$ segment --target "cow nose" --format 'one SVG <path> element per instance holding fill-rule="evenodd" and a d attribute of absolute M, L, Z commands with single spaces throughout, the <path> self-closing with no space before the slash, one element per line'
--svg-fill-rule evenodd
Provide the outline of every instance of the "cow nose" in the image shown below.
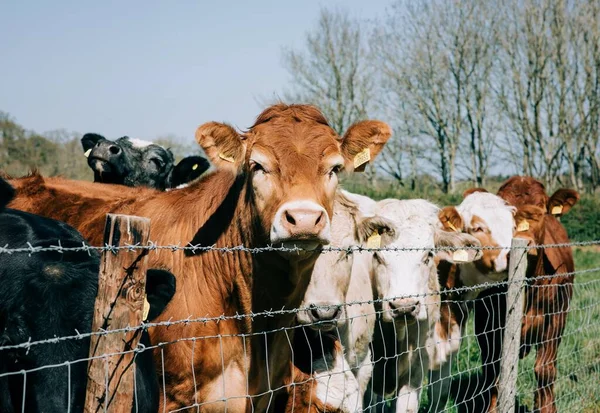
<path fill-rule="evenodd" d="M 118 155 L 119 154 L 121 150 L 119 146 L 113 145 L 112 144 L 109 148 L 109 152 L 114 155 Z"/>
<path fill-rule="evenodd" d="M 298 208 L 296 209 L 286 209 L 282 215 L 282 226 L 287 231 L 290 236 L 317 235 L 324 229 L 326 224 L 325 211 L 318 209 Z"/>
<path fill-rule="evenodd" d="M 395 299 L 390 301 L 389 304 L 391 310 L 394 317 L 405 316 L 411 316 L 415 317 L 419 314 L 420 310 L 420 304 L 419 300 L 402 298 L 403 299 Z"/>
<path fill-rule="evenodd" d="M 339 318 L 341 314 L 341 310 L 340 306 L 334 305 L 320 306 L 310 305 L 310 316 L 313 322 L 324 322 L 333 321 Z"/>

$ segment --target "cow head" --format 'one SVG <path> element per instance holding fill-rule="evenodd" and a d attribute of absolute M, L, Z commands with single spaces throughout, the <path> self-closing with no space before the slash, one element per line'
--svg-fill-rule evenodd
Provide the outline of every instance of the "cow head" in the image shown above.
<path fill-rule="evenodd" d="M 144 186 L 164 190 L 168 185 L 168 180 L 174 165 L 174 157 L 171 151 L 153 143 L 130 138 L 126 136 L 120 138 L 115 141 L 111 141 L 98 134 L 88 133 L 83 136 L 81 140 L 84 151 L 87 158 L 89 167 L 94 171 L 94 182 L 126 185 L 131 187 Z"/>
<path fill-rule="evenodd" d="M 452 261 L 454 256 L 450 250 L 436 250 L 436 247 L 466 248 L 481 245 L 474 237 L 463 233 L 448 233 L 442 229 L 437 217 L 438 207 L 424 200 L 406 200 L 402 201 L 390 199 L 378 202 L 375 211 L 376 217 L 363 220 L 359 226 L 360 240 L 365 242 L 376 233 L 381 237 L 381 246 L 389 249 L 374 252 L 372 264 L 372 280 L 376 296 L 382 300 L 382 319 L 386 322 L 394 321 L 408 323 L 426 320 L 432 313 L 433 309 L 428 307 L 431 295 L 439 292 L 440 288 L 437 275 L 436 262 L 440 259 Z M 478 258 L 478 252 L 471 249 L 464 261 L 471 261 Z M 393 225 L 383 225 L 381 217 Z"/>
<path fill-rule="evenodd" d="M 502 198 L 482 190 L 478 190 L 467 194 L 462 203 L 456 207 L 445 207 L 440 211 L 439 218 L 447 231 L 465 232 L 475 237 L 485 247 L 493 247 L 493 249 L 483 250 L 482 257 L 474 262 L 476 268 L 483 274 L 500 273 L 507 270 L 507 260 L 515 225 L 514 217 L 516 209 L 505 202 Z M 508 247 L 500 249 L 496 247 Z"/>
<path fill-rule="evenodd" d="M 334 205 L 333 217 L 331 223 L 332 247 L 340 248 L 340 251 L 327 251 L 319 255 L 314 266 L 309 284 L 300 307 L 308 310 L 299 312 L 297 316 L 298 322 L 302 325 L 307 325 L 314 329 L 328 331 L 336 327 L 342 327 L 347 321 L 343 304 L 348 301 L 347 295 L 351 278 L 357 276 L 368 280 L 369 269 L 361 265 L 364 260 L 362 256 L 371 253 L 354 251 L 350 248 L 361 243 L 358 237 L 358 231 L 357 222 L 361 220 L 366 216 L 372 215 L 369 208 L 376 203 L 369 198 L 338 189 Z M 388 231 L 392 224 L 382 218 L 378 223 L 373 225 L 378 232 L 383 233 Z M 364 288 L 371 288 L 367 283 Z M 357 273 L 364 270 L 364 274 Z"/>
<path fill-rule="evenodd" d="M 78 264 L 47 263 L 25 283 L 25 290 L 17 306 L 9 309 L 0 309 L 0 347 L 44 339 L 74 335 L 90 332 L 97 288 L 98 265 L 92 261 Z M 33 372 L 27 372 L 25 384 L 21 374 L 0 378 L 0 399 L 20 410 L 23 402 L 25 411 L 63 412 L 68 411 L 83 411 L 87 378 L 87 362 L 80 362 L 88 357 L 90 340 L 85 338 L 38 345 L 25 349 L 0 350 L 0 372 L 18 372 L 24 370 L 38 369 Z M 147 273 L 146 292 L 150 307 L 148 320 L 152 320 L 162 312 L 175 293 L 175 277 L 168 271 L 148 269 Z M 139 386 L 148 386 L 147 378 L 136 376 Z M 61 365 L 67 361 L 73 362 L 70 366 Z M 60 367 L 40 367 L 60 364 Z"/>
<path fill-rule="evenodd" d="M 259 115 L 255 123 L 246 133 L 240 134 L 228 125 L 212 122 L 200 126 L 196 133 L 196 139 L 214 165 L 220 169 L 231 169 L 246 176 L 246 196 L 252 208 L 255 223 L 262 235 L 263 241 L 277 246 L 300 247 L 311 249 L 330 241 L 330 222 L 333 210 L 333 203 L 338 181 L 338 173 L 345 169 L 354 170 L 355 165 L 362 165 L 377 155 L 391 135 L 391 130 L 387 124 L 377 121 L 363 121 L 353 125 L 342 138 L 335 133 L 319 110 L 309 105 L 292 105 L 278 104 L 268 108 Z"/>

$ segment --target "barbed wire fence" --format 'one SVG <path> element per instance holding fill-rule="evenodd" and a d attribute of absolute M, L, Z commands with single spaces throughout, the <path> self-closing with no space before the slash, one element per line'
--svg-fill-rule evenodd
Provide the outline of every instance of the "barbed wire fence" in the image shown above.
<path fill-rule="evenodd" d="M 55 396 L 65 411 L 131 411 L 142 411 L 147 399 L 161 398 L 160 411 L 197 411 L 216 406 L 236 411 L 237 401 L 245 403 L 261 396 L 269 396 L 268 409 L 279 412 L 276 395 L 286 394 L 285 411 L 380 412 L 418 411 L 478 412 L 496 408 L 498 412 L 542 410 L 593 412 L 600 409 L 600 268 L 599 250 L 582 257 L 575 272 L 536 273 L 534 278 L 526 275 L 529 251 L 554 248 L 599 247 L 600 240 L 531 246 L 519 239 L 504 247 L 368 248 L 360 246 L 322 248 L 321 253 L 352 253 L 442 251 L 511 249 L 510 269 L 507 280 L 431 290 L 425 293 L 297 308 L 283 308 L 253 313 L 203 317 L 193 313 L 183 320 L 145 321 L 145 298 L 140 288 L 147 267 L 143 257 L 160 250 L 198 254 L 209 251 L 224 253 L 302 252 L 303 248 L 181 245 L 159 245 L 147 239 L 149 223 L 114 220 L 113 227 L 138 234 L 138 242 L 128 243 L 108 237 L 104 246 L 30 245 L 18 248 L 0 247 L 0 261 L 5 254 L 24 254 L 33 258 L 37 253 L 102 252 L 99 289 L 91 329 L 58 336 L 29 338 L 19 342 L 4 339 L 0 313 L 0 411 L 30 411 L 29 399 L 36 390 L 37 372 L 56 372 L 52 379 L 67 385 L 66 393 Z M 247 368 L 244 394 L 228 395 L 227 368 L 222 354 L 233 339 L 241 343 L 243 360 L 251 358 L 250 341 L 275 335 L 285 338 L 277 343 L 288 348 L 293 375 L 287 383 L 256 392 L 250 388 Z M 334 307 L 341 310 L 341 318 L 283 327 L 275 330 L 225 334 L 217 327 L 214 334 L 200 336 L 181 334 L 170 340 L 151 343 L 141 336 L 158 328 L 172 329 L 194 325 L 214 325 L 296 315 Z M 188 351 L 185 361 L 193 376 L 189 400 L 178 400 L 181 407 L 167 410 L 167 364 L 172 363 L 171 347 L 183 343 Z M 223 390 L 217 398 L 198 400 L 199 389 L 207 382 L 193 364 L 207 345 L 221 360 Z M 62 360 L 32 365 L 20 361 L 39 349 L 67 349 L 82 345 L 90 347 L 88 357 L 73 358 L 66 352 Z M 397 299 L 414 299 L 426 307 L 426 319 L 416 320 L 407 315 L 386 322 L 384 315 L 390 312 L 389 303 Z M 152 352 L 158 376 L 158 394 L 150 395 L 142 369 L 132 367 Z M 547 400 L 548 392 L 554 393 L 554 406 L 539 406 L 540 400 Z M 367 346 L 352 334 L 365 333 L 371 337 Z M 8 394 L 18 394 L 20 399 L 1 400 Z M 84 392 L 76 385 L 87 380 Z M 281 348 L 266 348 L 272 352 L 282 352 Z M 269 376 L 269 357 L 264 358 Z"/>

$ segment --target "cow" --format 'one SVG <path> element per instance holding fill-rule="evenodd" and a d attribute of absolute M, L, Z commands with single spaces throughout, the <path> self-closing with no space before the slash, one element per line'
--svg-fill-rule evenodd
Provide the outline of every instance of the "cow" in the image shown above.
<path fill-rule="evenodd" d="M 393 223 L 381 236 L 381 245 L 389 249 L 374 252 L 371 259 L 372 277 L 378 315 L 372 343 L 374 366 L 371 386 L 374 392 L 382 396 L 395 395 L 396 412 L 417 412 L 424 373 L 428 371 L 431 340 L 435 323 L 439 320 L 440 300 L 440 288 L 436 267 L 437 261 L 454 261 L 454 253 L 445 247 L 468 248 L 481 246 L 476 238 L 465 233 L 451 233 L 444 230 L 438 217 L 439 207 L 425 200 L 399 200 L 389 199 L 378 202 L 374 210 L 375 218 L 366 219 L 362 225 L 377 221 L 379 216 Z M 463 259 L 464 263 L 478 259 L 480 254 L 477 250 L 469 249 Z M 362 241 L 366 240 L 374 233 L 372 228 L 362 226 Z"/>
<path fill-rule="evenodd" d="M 78 251 L 2 254 L 0 261 L 0 413 L 28 411 L 59 412 L 83 412 L 87 379 L 87 360 L 91 338 L 73 339 L 21 348 L 14 347 L 25 342 L 77 335 L 91 331 L 95 299 L 97 294 L 100 259 L 98 251 Z M 46 247 L 60 243 L 63 247 L 80 247 L 85 240 L 75 229 L 61 222 L 20 211 L 3 208 L 11 197 L 12 188 L 0 178 L 0 244 L 11 248 L 34 247 Z M 151 351 L 143 351 L 135 354 L 135 402 L 132 407 L 133 412 L 158 412 L 158 382 Z M 147 319 L 152 320 L 161 313 L 175 292 L 175 277 L 165 270 L 148 269 L 147 274 L 146 291 L 150 307 Z M 151 345 L 147 331 L 140 330 L 140 343 L 147 347 Z"/>
<path fill-rule="evenodd" d="M 192 156 L 182 159 L 176 166 L 174 157 L 171 151 L 159 145 L 146 141 L 124 136 L 114 141 L 108 140 L 104 136 L 94 133 L 86 133 L 81 140 L 82 146 L 90 168 L 94 173 L 94 182 L 125 185 L 130 187 L 145 186 L 162 190 L 169 188 L 175 188 L 198 178 L 210 169 L 210 163 L 205 158 L 198 156 Z"/>
<path fill-rule="evenodd" d="M 430 364 L 428 394 L 430 403 L 429 410 L 433 412 L 444 411 L 450 393 L 452 360 L 460 348 L 461 341 L 468 316 L 468 304 L 477 298 L 482 291 L 489 288 L 489 284 L 505 281 L 508 276 L 508 255 L 513 233 L 516 229 L 515 220 L 516 209 L 500 197 L 480 189 L 465 190 L 463 202 L 456 207 L 445 207 L 438 214 L 445 230 L 450 232 L 467 233 L 477 238 L 482 247 L 490 247 L 483 250 L 480 259 L 459 266 L 443 261 L 438 267 L 438 276 L 442 289 L 441 300 L 440 319 L 435 326 L 430 355 Z"/>
<path fill-rule="evenodd" d="M 291 376 L 290 365 L 291 352 L 284 329 L 295 324 L 295 315 L 286 312 L 252 317 L 239 315 L 260 314 L 272 309 L 297 308 L 304 295 L 320 246 L 330 241 L 330 223 L 339 173 L 343 170 L 360 170 L 378 154 L 391 135 L 391 128 L 381 121 L 361 121 L 351 126 L 341 138 L 336 134 L 320 111 L 315 106 L 276 104 L 265 109 L 246 132 L 240 133 L 228 125 L 212 122 L 199 126 L 195 137 L 215 168 L 214 172 L 182 189 L 166 192 L 141 187 L 123 191 L 115 185 L 103 185 L 34 175 L 11 181 L 18 190 L 12 207 L 63 220 L 75 226 L 94 245 L 101 244 L 105 213 L 114 212 L 149 217 L 152 221 L 150 240 L 161 245 L 191 244 L 221 248 L 242 245 L 250 249 L 235 249 L 226 254 L 216 249 L 160 249 L 149 255 L 148 265 L 168 269 L 177 277 L 178 290 L 160 319 L 182 320 L 199 316 L 201 321 L 156 328 L 150 332 L 152 341 L 170 343 L 154 354 L 164 369 L 163 379 L 165 386 L 162 407 L 168 410 L 199 406 L 206 411 L 245 411 L 246 407 L 261 412 L 273 410 L 277 396 L 285 392 L 285 381 Z M 268 248 L 252 255 L 254 247 Z"/>
<path fill-rule="evenodd" d="M 533 247 L 542 246 L 528 250 L 527 278 L 533 280 L 525 287 L 525 305 L 521 333 L 520 358 L 527 356 L 533 346 L 537 349 L 534 370 L 537 381 L 534 402 L 535 411 L 543 413 L 556 413 L 554 383 L 556 379 L 558 350 L 566 323 L 570 301 L 573 293 L 574 264 L 571 246 L 543 248 L 543 245 L 569 243 L 568 235 L 559 221 L 560 216 L 565 214 L 579 201 L 579 193 L 570 189 L 560 189 L 548 198 L 543 184 L 534 178 L 525 176 L 513 176 L 503 183 L 498 192 L 499 196 L 517 208 L 516 219 L 517 225 L 515 236 L 527 239 Z M 482 354 L 484 386 L 489 390 L 485 396 L 485 404 L 480 410 L 495 411 L 497 400 L 497 384 L 506 312 L 506 286 L 499 286 L 488 290 L 475 305 L 475 328 Z"/>

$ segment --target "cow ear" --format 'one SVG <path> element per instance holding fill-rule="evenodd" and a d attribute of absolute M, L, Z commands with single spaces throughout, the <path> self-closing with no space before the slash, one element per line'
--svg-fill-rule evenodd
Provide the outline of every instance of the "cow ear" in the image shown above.
<path fill-rule="evenodd" d="M 567 189 L 563 188 L 556 191 L 550 198 L 548 202 L 548 213 L 559 217 L 567 213 L 578 201 L 580 197 L 577 191 L 571 189 Z"/>
<path fill-rule="evenodd" d="M 434 236 L 435 247 L 450 248 L 437 251 L 436 256 L 437 258 L 451 263 L 462 264 L 462 263 L 475 261 L 481 258 L 482 252 L 479 248 L 481 245 L 480 241 L 476 238 L 466 233 L 458 232 L 449 232 L 445 230 L 436 230 Z"/>
<path fill-rule="evenodd" d="M 146 288 L 146 292 L 148 303 L 150 304 L 150 308 L 147 319 L 149 320 L 153 320 L 159 316 L 164 310 L 174 295 L 176 290 L 176 280 L 174 275 L 168 271 L 157 269 L 147 269 Z"/>
<path fill-rule="evenodd" d="M 209 122 L 200 126 L 197 130 L 195 136 L 197 142 L 202 148 L 213 165 L 218 169 L 230 169 L 238 172 L 241 168 L 244 162 L 246 149 L 245 139 L 232 127 L 226 124 L 215 122 Z"/>
<path fill-rule="evenodd" d="M 382 217 L 376 216 L 372 217 L 369 217 L 362 220 L 357 224 L 356 231 L 357 231 L 356 236 L 362 245 L 375 248 L 391 244 L 396 237 L 394 224 L 390 221 Z M 373 245 L 369 245 L 372 241 Z"/>
<path fill-rule="evenodd" d="M 81 139 L 82 146 L 85 153 L 86 152 L 92 149 L 99 141 L 107 139 L 103 136 L 98 134 L 92 133 L 86 133 Z"/>
<path fill-rule="evenodd" d="M 345 170 L 352 171 L 362 172 L 368 163 L 373 161 L 373 160 L 381 150 L 391 136 L 391 128 L 385 122 L 371 120 L 358 122 L 352 125 L 343 136 L 341 146 L 342 154 L 345 160 Z"/>
<path fill-rule="evenodd" d="M 462 218 L 454 206 L 448 206 L 443 208 L 442 208 L 438 214 L 438 217 L 444 229 L 444 230 L 454 232 L 462 232 L 463 228 L 463 222 Z"/>
<path fill-rule="evenodd" d="M 529 246 L 537 245 L 537 243 L 541 241 L 542 234 L 538 233 L 542 230 L 542 222 L 547 212 L 543 209 L 533 205 L 525 205 L 518 208 L 515 214 L 515 222 L 516 228 L 515 237 L 527 240 Z M 537 255 L 538 251 L 536 248 L 527 250 L 529 255 Z"/>
<path fill-rule="evenodd" d="M 463 194 L 463 198 L 465 198 L 469 195 L 473 193 L 480 192 L 488 192 L 486 189 L 478 187 L 473 187 L 475 188 L 470 188 L 464 191 Z"/>

